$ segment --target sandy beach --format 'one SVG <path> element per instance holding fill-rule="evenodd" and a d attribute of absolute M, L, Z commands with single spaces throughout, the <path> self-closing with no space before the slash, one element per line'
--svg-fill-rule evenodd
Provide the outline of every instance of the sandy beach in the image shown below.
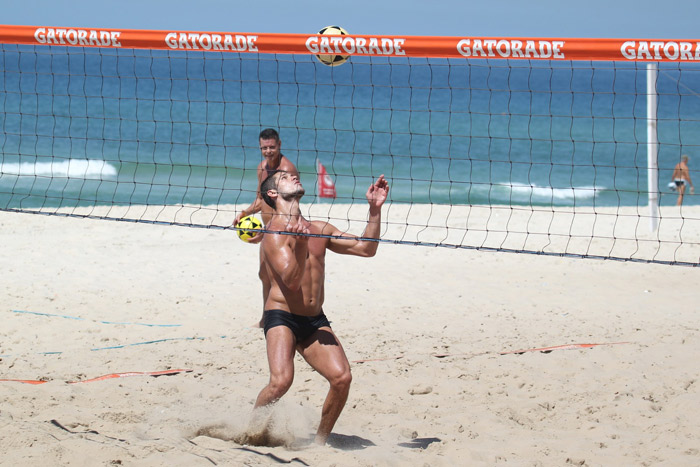
<path fill-rule="evenodd" d="M 694 466 L 700 464 L 700 428 L 695 411 L 700 404 L 699 268 L 382 243 L 376 258 L 366 259 L 328 254 L 325 310 L 352 363 L 353 381 L 350 398 L 326 447 L 310 445 L 328 385 L 298 357 L 294 385 L 270 415 L 275 446 L 241 445 L 256 395 L 268 380 L 263 332 L 251 326 L 261 313 L 261 288 L 257 278 L 258 246 L 244 243 L 231 231 L 0 212 L 0 257 L 4 269 L 0 286 L 0 426 L 0 464 L 31 466 L 64 465 L 196 466 L 223 465 L 403 466 L 502 465 L 529 466 L 572 465 L 657 465 Z M 532 235 L 497 237 L 502 224 L 517 232 L 513 212 L 501 223 L 473 212 L 474 229 L 491 232 L 485 247 L 537 241 L 537 232 L 567 225 L 567 214 L 548 213 L 526 217 L 524 230 Z M 653 240 L 667 234 L 691 243 L 657 255 L 698 262 L 699 215 L 689 207 L 687 218 L 661 224 L 667 229 L 647 237 Z M 626 227 L 617 220 L 609 238 L 625 237 Z M 411 217 L 424 218 L 435 214 L 411 211 Z M 590 241 L 582 247 L 592 251 L 599 245 Z"/>

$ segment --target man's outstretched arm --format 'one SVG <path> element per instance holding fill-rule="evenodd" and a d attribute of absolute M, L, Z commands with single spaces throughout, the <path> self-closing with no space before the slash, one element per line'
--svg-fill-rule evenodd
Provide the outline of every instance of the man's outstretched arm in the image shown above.
<path fill-rule="evenodd" d="M 233 224 L 234 226 L 238 224 L 243 217 L 249 216 L 261 211 L 263 206 L 263 200 L 260 191 L 260 186 L 262 182 L 263 171 L 262 162 L 257 169 L 257 182 L 256 197 L 254 201 L 246 208 L 239 212 L 234 219 Z"/>
<path fill-rule="evenodd" d="M 383 174 L 368 188 L 366 196 L 369 206 L 369 215 L 367 225 L 361 238 L 372 239 L 379 239 L 380 234 L 381 214 L 382 207 L 388 196 L 389 186 Z M 363 240 L 356 236 L 340 232 L 337 228 L 328 224 L 328 228 L 324 229 L 324 233 L 333 236 L 340 236 L 344 238 L 331 238 L 329 246 L 330 250 L 336 253 L 368 257 L 375 256 L 378 246 L 378 242 L 371 240 Z"/>

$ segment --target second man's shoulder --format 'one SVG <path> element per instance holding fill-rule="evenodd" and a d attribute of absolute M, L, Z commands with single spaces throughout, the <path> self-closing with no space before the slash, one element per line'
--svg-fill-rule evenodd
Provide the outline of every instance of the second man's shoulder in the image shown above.
<path fill-rule="evenodd" d="M 296 173 L 298 176 L 298 171 L 295 165 L 287 158 L 283 155 L 282 155 L 280 160 L 280 164 L 278 168 L 278 170 L 282 170 L 287 172 Z"/>

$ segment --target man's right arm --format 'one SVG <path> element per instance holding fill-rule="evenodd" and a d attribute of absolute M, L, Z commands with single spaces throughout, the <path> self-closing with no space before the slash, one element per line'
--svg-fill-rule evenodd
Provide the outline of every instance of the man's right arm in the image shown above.
<path fill-rule="evenodd" d="M 246 208 L 239 212 L 234 219 L 233 226 L 237 225 L 243 217 L 249 216 L 261 211 L 263 202 L 264 202 L 260 193 L 260 186 L 262 182 L 262 175 L 264 170 L 261 162 L 257 169 L 257 176 L 258 180 L 255 200 Z"/>
<path fill-rule="evenodd" d="M 234 225 L 238 224 L 242 218 L 246 217 L 261 211 L 262 207 L 262 200 L 259 196 L 250 206 L 244 209 L 235 217 L 234 221 Z"/>
<path fill-rule="evenodd" d="M 262 243 L 265 260 L 269 265 L 274 273 L 281 281 L 283 286 L 291 290 L 298 290 L 301 286 L 301 282 L 304 275 L 308 250 L 308 236 L 296 236 L 275 234 L 265 236 Z M 309 233 L 308 227 L 301 224 L 294 226 L 289 226 L 286 230 L 290 232 Z"/>

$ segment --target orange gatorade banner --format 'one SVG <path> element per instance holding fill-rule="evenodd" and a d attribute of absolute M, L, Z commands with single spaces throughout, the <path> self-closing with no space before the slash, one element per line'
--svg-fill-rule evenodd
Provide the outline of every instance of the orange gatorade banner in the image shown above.
<path fill-rule="evenodd" d="M 0 25 L 0 43 L 11 44 L 50 45 L 88 47 L 244 52 L 250 53 L 319 54 L 335 54 L 357 56 L 428 57 L 484 59 L 573 60 L 635 61 L 655 62 L 662 61 L 700 61 L 700 40 L 619 39 L 533 38 L 492 37 L 375 36 L 361 35 L 276 34 L 252 33 L 173 31 Z"/>

